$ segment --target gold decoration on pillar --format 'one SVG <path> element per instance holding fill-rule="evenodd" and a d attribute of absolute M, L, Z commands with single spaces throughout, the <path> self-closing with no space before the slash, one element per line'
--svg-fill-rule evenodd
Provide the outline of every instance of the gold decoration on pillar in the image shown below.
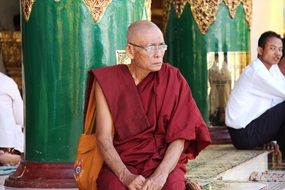
<path fill-rule="evenodd" d="M 147 19 L 150 20 L 151 20 L 151 6 L 152 0 L 145 0 L 145 6 L 147 14 Z"/>
<path fill-rule="evenodd" d="M 131 60 L 127 55 L 125 50 L 116 50 L 116 64 L 130 64 L 131 62 Z"/>
<path fill-rule="evenodd" d="M 25 20 L 28 21 L 32 11 L 32 7 L 35 1 L 36 0 L 21 0 L 22 11 L 24 16 Z"/>
<path fill-rule="evenodd" d="M 182 14 L 185 6 L 187 2 L 187 0 L 178 0 L 173 2 L 173 6 L 175 7 L 176 13 L 178 16 L 179 17 L 181 17 Z"/>
<path fill-rule="evenodd" d="M 172 8 L 170 7 L 174 7 L 177 15 L 179 18 L 182 14 L 185 6 L 188 1 L 189 0 L 164 0 L 163 5 L 164 13 L 166 13 Z"/>
<path fill-rule="evenodd" d="M 83 1 L 86 5 L 91 13 L 95 22 L 99 22 L 102 17 L 104 14 L 108 6 L 111 2 L 113 0 L 83 0 Z"/>
<path fill-rule="evenodd" d="M 234 18 L 237 8 L 242 2 L 244 10 L 246 16 L 246 20 L 249 26 L 251 26 L 251 22 L 252 8 L 252 1 L 250 0 L 224 0 L 225 3 L 229 10 L 231 17 Z"/>
<path fill-rule="evenodd" d="M 234 18 L 237 8 L 241 2 L 243 0 L 224 0 L 225 3 L 229 10 L 231 17 Z"/>
<path fill-rule="evenodd" d="M 224 2 L 228 8 L 231 16 L 233 18 L 240 3 L 241 4 L 242 2 L 247 22 L 250 28 L 251 24 L 252 8 L 252 0 L 164 0 L 163 4 L 164 14 L 164 18 L 166 19 L 168 16 L 168 12 L 170 11 L 171 7 L 174 7 L 177 15 L 178 19 L 182 14 L 187 2 L 188 2 L 191 8 L 192 13 L 193 17 L 199 28 L 202 33 L 205 34 L 208 30 L 210 26 L 216 19 L 216 15 L 218 11 L 220 3 Z M 164 27 L 166 24 L 167 20 L 164 20 Z"/>
<path fill-rule="evenodd" d="M 249 27 L 251 27 L 252 15 L 252 0 L 242 0 L 243 6 L 245 12 L 246 18 L 247 24 L 248 22 Z"/>
<path fill-rule="evenodd" d="M 198 25 L 199 28 L 202 33 L 204 34 L 208 31 L 209 27 L 216 19 L 216 15 L 218 11 L 219 5 L 220 4 L 222 0 L 189 0 L 190 6 L 191 4 L 191 9 L 194 19 Z"/>
<path fill-rule="evenodd" d="M 0 34 L 0 52 L 2 53 L 3 63 L 8 75 L 14 79 L 17 84 L 21 92 L 22 89 L 22 80 L 21 59 L 21 32 L 17 31 L 13 32 L 14 31 L 1 31 Z"/>
<path fill-rule="evenodd" d="M 183 12 L 184 8 L 186 5 L 188 1 L 189 0 L 163 0 L 163 23 L 164 29 L 166 28 L 166 24 L 168 19 L 168 14 L 169 10 L 173 7 L 175 10 L 178 17 L 179 18 L 180 18 Z"/>

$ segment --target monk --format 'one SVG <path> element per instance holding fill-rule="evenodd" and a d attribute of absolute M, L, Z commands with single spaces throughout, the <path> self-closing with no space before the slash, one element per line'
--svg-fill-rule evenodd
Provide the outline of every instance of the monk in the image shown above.
<path fill-rule="evenodd" d="M 190 88 L 178 69 L 162 61 L 167 48 L 161 31 L 155 24 L 149 21 L 143 20 L 132 24 L 128 27 L 126 52 L 132 63 L 128 65 L 123 64 L 96 69 L 92 71 L 96 81 L 95 87 L 96 107 L 96 132 L 97 144 L 102 156 L 104 163 L 97 179 L 98 190 L 161 190 L 185 190 L 185 165 L 189 159 L 194 159 L 200 151 L 210 144 L 211 140 L 206 126 L 191 94 Z"/>

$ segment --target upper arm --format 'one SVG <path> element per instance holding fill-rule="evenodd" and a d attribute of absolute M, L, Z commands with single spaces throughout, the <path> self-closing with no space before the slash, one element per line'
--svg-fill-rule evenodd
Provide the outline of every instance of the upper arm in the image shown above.
<path fill-rule="evenodd" d="M 285 74 L 285 55 L 280 61 L 278 65 L 280 70 L 283 74 L 284 76 Z"/>
<path fill-rule="evenodd" d="M 105 140 L 103 139 L 107 140 L 112 141 L 113 137 L 112 133 L 113 123 L 112 117 L 107 103 L 106 99 L 100 86 L 98 82 L 96 80 L 95 88 L 96 108 L 95 119 L 96 117 L 96 134 L 98 141 Z"/>
<path fill-rule="evenodd" d="M 274 78 L 268 74 L 263 74 L 259 73 L 259 74 L 254 75 L 253 80 L 253 84 L 254 84 L 250 90 L 253 94 L 258 94 L 256 95 L 268 98 L 275 98 L 277 97 L 285 99 L 285 87 L 282 83 L 282 81 L 279 81 Z"/>

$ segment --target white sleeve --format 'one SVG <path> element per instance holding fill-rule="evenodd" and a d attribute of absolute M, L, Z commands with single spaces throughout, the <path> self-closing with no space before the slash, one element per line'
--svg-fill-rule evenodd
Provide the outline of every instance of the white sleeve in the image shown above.
<path fill-rule="evenodd" d="M 262 72 L 254 72 L 252 78 L 251 77 L 252 83 L 252 87 L 250 90 L 250 92 L 258 96 L 264 97 L 267 98 L 271 98 L 273 99 L 278 98 L 285 99 L 285 84 L 284 80 L 279 80 L 271 75 L 270 72 L 266 72 L 260 71 Z"/>
<path fill-rule="evenodd" d="M 11 85 L 11 92 L 13 104 L 13 112 L 16 124 L 19 125 L 21 125 L 23 128 L 23 101 L 18 88 L 17 84 L 13 81 L 13 83 Z"/>

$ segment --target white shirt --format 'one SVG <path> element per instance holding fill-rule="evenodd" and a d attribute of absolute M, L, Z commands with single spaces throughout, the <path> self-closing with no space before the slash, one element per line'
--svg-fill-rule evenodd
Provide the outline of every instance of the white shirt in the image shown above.
<path fill-rule="evenodd" d="M 0 73 L 0 147 L 8 147 L 14 148 L 23 153 L 24 147 L 24 136 L 22 131 L 23 123 L 23 102 L 19 91 L 17 85 L 14 80 L 10 78 L 2 73 Z"/>
<path fill-rule="evenodd" d="M 229 127 L 235 128 L 237 129 L 244 128 L 253 120 L 257 118 L 261 115 L 267 110 L 285 100 L 285 77 L 281 72 L 277 64 L 276 65 L 272 65 L 269 71 L 262 62 L 258 58 L 249 65 L 246 68 L 236 83 L 232 91 L 227 104 L 225 112 L 226 116 L 226 125 Z"/>

